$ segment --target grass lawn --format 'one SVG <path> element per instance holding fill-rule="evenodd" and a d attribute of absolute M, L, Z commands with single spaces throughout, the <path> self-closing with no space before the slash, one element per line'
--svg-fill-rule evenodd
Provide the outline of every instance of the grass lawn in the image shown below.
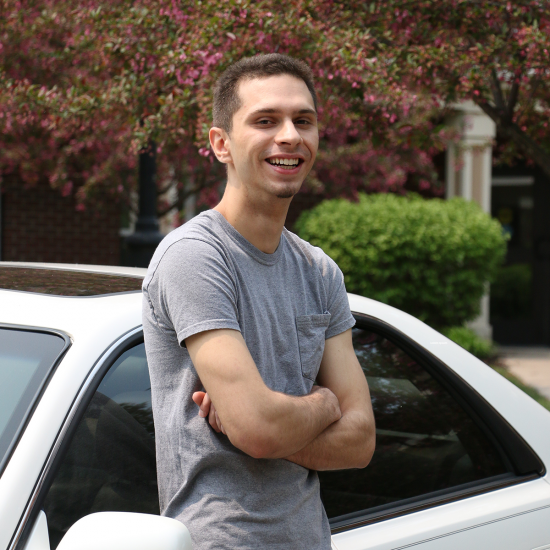
<path fill-rule="evenodd" d="M 505 368 L 497 366 L 492 366 L 492 368 L 511 382 L 535 400 L 548 410 L 550 411 L 550 400 L 549 400 L 540 394 L 533 388 L 524 384 L 518 379 L 507 371 Z"/>

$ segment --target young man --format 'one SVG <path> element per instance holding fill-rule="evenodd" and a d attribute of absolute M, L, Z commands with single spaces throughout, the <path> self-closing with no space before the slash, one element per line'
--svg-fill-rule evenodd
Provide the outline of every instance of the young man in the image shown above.
<path fill-rule="evenodd" d="M 227 165 L 227 184 L 223 198 L 214 210 L 203 213 L 168 235 L 157 248 L 144 283 L 144 335 L 151 376 L 161 514 L 181 520 L 190 530 L 196 550 L 225 550 L 266 548 L 325 550 L 331 549 L 329 524 L 320 499 L 317 470 L 366 467 L 374 450 L 374 424 L 368 387 L 353 350 L 351 332 L 354 322 L 347 300 L 342 273 L 329 257 L 283 228 L 289 205 L 313 165 L 318 147 L 317 104 L 311 71 L 304 63 L 278 53 L 244 59 L 228 68 L 217 82 L 214 95 L 214 126 L 210 131 L 210 144 L 219 161 Z"/>

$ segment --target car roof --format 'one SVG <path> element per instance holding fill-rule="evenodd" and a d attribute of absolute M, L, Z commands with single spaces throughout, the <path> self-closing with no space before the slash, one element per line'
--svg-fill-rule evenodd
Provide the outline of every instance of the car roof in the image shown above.
<path fill-rule="evenodd" d="M 59 330 L 73 337 L 80 335 L 84 336 L 91 331 L 110 332 L 111 341 L 116 334 L 121 334 L 141 324 L 141 284 L 147 270 L 139 268 L 74 264 L 37 263 L 19 262 L 0 262 L 0 284 L 4 273 L 5 287 L 0 289 L 2 307 L 0 309 L 0 324 L 11 326 L 36 327 Z M 12 281 L 15 270 L 21 270 L 21 281 Z M 38 283 L 33 278 L 33 272 L 38 273 Z M 80 293 L 78 286 L 84 281 L 85 285 Z M 53 281 L 43 281 L 47 274 Z"/>
<path fill-rule="evenodd" d="M 5 262 L 0 262 L 0 289 L 60 296 L 72 296 L 77 297 L 105 295 L 140 290 L 145 270 L 134 268 L 119 268 L 108 266 L 98 266 L 59 264 L 40 264 Z"/>
<path fill-rule="evenodd" d="M 50 269 L 70 271 L 77 271 L 93 273 L 98 273 L 118 275 L 123 275 L 144 278 L 147 272 L 146 268 L 129 267 L 121 266 L 92 265 L 84 264 L 52 263 L 24 262 L 0 261 L 0 267 L 24 267 L 42 269 Z"/>

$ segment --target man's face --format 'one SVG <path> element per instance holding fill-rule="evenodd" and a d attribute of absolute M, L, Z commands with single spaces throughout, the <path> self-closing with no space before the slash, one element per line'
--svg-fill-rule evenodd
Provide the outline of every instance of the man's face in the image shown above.
<path fill-rule="evenodd" d="M 227 141 L 230 156 L 229 167 L 229 178 L 235 178 L 236 185 L 242 185 L 249 193 L 274 196 L 281 198 L 289 198 L 296 194 L 313 165 L 318 147 L 318 135 L 317 118 L 312 97 L 306 85 L 301 79 L 288 75 L 281 75 L 259 79 L 244 80 L 239 83 L 238 92 L 242 105 L 234 115 L 232 129 Z"/>

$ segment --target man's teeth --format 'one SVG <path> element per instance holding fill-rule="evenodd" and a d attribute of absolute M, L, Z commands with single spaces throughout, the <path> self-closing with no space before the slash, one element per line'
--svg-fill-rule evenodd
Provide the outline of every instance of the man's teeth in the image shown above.
<path fill-rule="evenodd" d="M 269 158 L 271 159 L 267 159 L 270 164 L 277 165 L 284 165 L 295 166 L 299 164 L 299 159 L 293 159 L 273 158 Z"/>

